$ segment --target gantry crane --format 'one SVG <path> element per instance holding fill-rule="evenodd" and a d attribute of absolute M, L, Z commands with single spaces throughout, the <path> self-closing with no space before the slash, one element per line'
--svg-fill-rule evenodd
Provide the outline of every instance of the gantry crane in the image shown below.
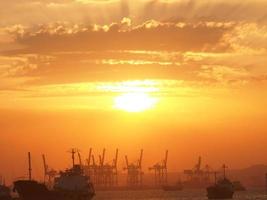
<path fill-rule="evenodd" d="M 200 157 L 199 156 L 197 164 L 195 165 L 193 169 L 189 170 L 184 170 L 184 174 L 185 174 L 187 178 L 186 183 L 191 187 L 200 187 L 205 186 L 209 184 L 210 184 L 210 175 L 214 172 L 211 172 L 211 170 L 210 166 L 206 165 L 206 166 L 202 168 L 202 158 Z"/>
<path fill-rule="evenodd" d="M 143 153 L 143 149 L 141 149 L 140 156 L 136 163 L 129 163 L 128 157 L 127 155 L 125 156 L 126 166 L 124 169 L 125 170 L 127 170 L 127 183 L 128 187 L 133 187 L 142 186 L 143 182 L 143 176 L 142 167 Z"/>
<path fill-rule="evenodd" d="M 46 158 L 44 154 L 42 155 L 44 170 L 44 182 L 48 184 L 48 185 L 52 185 L 53 180 L 58 173 L 57 172 L 57 171 L 51 168 L 50 169 L 46 162 Z"/>
<path fill-rule="evenodd" d="M 99 162 L 97 163 L 96 164 L 95 157 L 92 153 L 92 148 L 90 148 L 89 153 L 89 155 L 87 161 L 87 166 L 85 167 L 85 171 L 87 175 L 91 178 L 95 186 L 101 188 L 115 187 L 118 183 L 118 171 L 117 167 L 118 153 L 118 149 L 116 149 L 115 156 L 111 163 L 105 163 L 106 153 L 106 149 L 103 149 L 102 153 L 103 154 L 98 156 Z"/>
<path fill-rule="evenodd" d="M 150 166 L 149 170 L 153 170 L 154 171 L 154 175 L 155 185 L 166 185 L 167 183 L 167 168 L 168 154 L 168 150 L 166 150 L 165 155 L 165 157 L 161 162 L 157 163 L 151 167 Z"/>

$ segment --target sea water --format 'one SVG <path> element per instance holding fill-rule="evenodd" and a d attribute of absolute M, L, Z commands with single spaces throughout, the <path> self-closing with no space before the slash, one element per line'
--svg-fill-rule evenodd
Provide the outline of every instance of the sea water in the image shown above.
<path fill-rule="evenodd" d="M 207 200 L 206 191 L 204 190 L 189 190 L 177 191 L 173 192 L 173 191 L 169 192 L 158 190 L 148 190 L 144 191 L 104 191 L 106 192 L 101 191 L 97 192 L 95 197 L 94 200 L 105 200 L 109 199 L 116 200 L 171 200 Z M 236 192 L 233 199 L 240 200 L 267 200 L 267 195 L 266 191 L 262 190 L 256 190 L 258 189 L 254 190 L 251 190 L 243 192 Z"/>

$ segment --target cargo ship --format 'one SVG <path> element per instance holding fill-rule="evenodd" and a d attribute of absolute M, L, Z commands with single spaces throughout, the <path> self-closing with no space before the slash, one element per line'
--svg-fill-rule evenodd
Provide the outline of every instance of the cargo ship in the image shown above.
<path fill-rule="evenodd" d="M 59 173 L 59 176 L 54 179 L 54 185 L 52 189 L 48 189 L 48 188 L 44 183 L 40 183 L 36 181 L 31 179 L 31 165 L 30 152 L 29 155 L 29 180 L 19 180 L 14 182 L 14 192 L 17 192 L 20 200 L 79 200 L 89 200 L 93 198 L 95 194 L 95 191 L 92 183 L 89 177 L 84 175 L 83 171 L 80 165 L 76 165 L 74 161 L 74 156 L 76 152 L 73 150 L 72 152 L 73 164 L 72 168 Z"/>

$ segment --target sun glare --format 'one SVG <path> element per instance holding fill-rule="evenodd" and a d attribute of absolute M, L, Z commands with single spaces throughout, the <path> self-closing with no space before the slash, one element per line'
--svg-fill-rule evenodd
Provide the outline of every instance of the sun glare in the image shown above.
<path fill-rule="evenodd" d="M 123 110 L 129 112 L 140 112 L 153 108 L 156 103 L 157 103 L 157 99 L 152 97 L 145 93 L 125 93 L 127 94 L 123 94 L 115 98 L 115 106 L 113 106 L 117 109 Z"/>

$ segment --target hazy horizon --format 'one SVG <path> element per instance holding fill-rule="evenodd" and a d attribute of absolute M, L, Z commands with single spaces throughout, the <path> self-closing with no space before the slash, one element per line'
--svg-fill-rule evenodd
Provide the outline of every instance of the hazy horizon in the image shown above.
<path fill-rule="evenodd" d="M 169 149 L 170 155 L 168 166 L 170 171 L 181 171 L 187 168 L 192 168 L 199 156 L 203 156 L 203 162 L 217 169 L 224 163 L 231 169 L 243 168 L 256 164 L 267 164 L 267 142 L 266 138 L 267 100 L 267 1 L 263 0 L 205 0 L 201 1 L 193 0 L 100 0 L 14 0 L 0 2 L 0 44 L 0 152 L 0 174 L 9 179 L 25 175 L 27 171 L 27 152 L 32 151 L 37 176 L 41 176 L 42 170 L 41 154 L 46 153 L 49 165 L 57 169 L 67 167 L 70 162 L 67 150 L 73 147 L 81 149 L 84 160 L 91 146 L 98 156 L 103 148 L 107 149 L 108 163 L 114 157 L 116 147 L 120 149 L 120 166 L 124 165 L 123 157 L 127 154 L 133 160 L 137 159 L 140 149 L 144 148 L 144 169 L 163 159 L 165 150 Z"/>

